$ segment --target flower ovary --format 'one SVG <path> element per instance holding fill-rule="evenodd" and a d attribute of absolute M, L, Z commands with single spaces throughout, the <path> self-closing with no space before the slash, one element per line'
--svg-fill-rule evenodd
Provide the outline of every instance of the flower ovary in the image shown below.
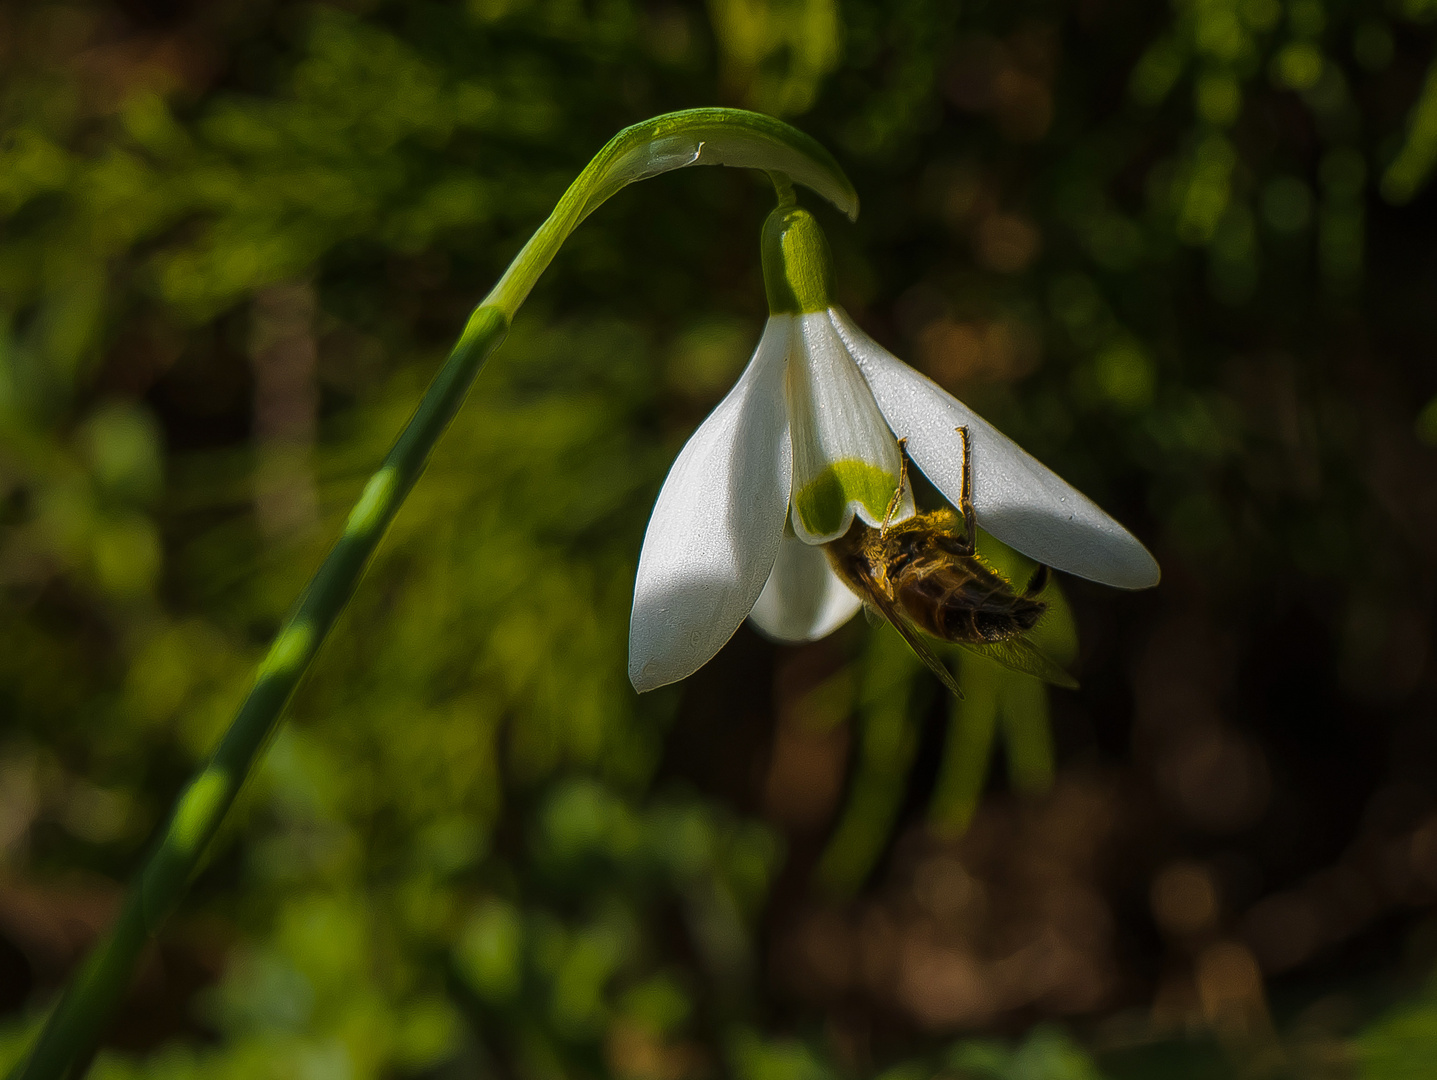
<path fill-rule="evenodd" d="M 824 311 L 831 305 L 834 279 L 831 257 L 826 239 L 814 216 L 801 208 L 780 206 L 769 215 L 762 230 L 762 261 L 766 290 L 772 314 L 800 314 Z"/>

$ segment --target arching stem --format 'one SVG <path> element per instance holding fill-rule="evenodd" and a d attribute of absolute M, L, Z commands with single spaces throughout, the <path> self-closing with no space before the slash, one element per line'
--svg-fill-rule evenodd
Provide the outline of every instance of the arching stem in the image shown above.
<path fill-rule="evenodd" d="M 128 988 L 140 954 L 182 898 L 212 838 L 275 729 L 283 709 L 355 589 L 366 564 L 489 355 L 501 343 L 517 310 L 567 237 L 600 204 L 629 183 L 688 165 L 718 164 L 759 169 L 808 186 L 854 218 L 859 207 L 853 187 L 831 156 L 809 137 L 770 117 L 732 109 L 699 109 L 662 115 L 621 131 L 589 163 L 470 318 L 460 338 L 382 464 L 367 483 L 340 536 L 279 631 L 239 711 L 209 759 L 183 790 L 145 863 L 131 884 L 114 926 L 79 969 L 13 1077 L 17 1080 L 57 1080 L 83 1071 L 113 1011 Z"/>

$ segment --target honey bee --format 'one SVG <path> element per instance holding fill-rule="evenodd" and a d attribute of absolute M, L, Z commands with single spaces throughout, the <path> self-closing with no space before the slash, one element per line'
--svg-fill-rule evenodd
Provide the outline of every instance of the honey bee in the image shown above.
<path fill-rule="evenodd" d="M 1077 682 L 1023 636 L 1033 629 L 1049 606 L 1038 597 L 1048 582 L 1048 567 L 1040 566 L 1022 593 L 982 562 L 976 551 L 976 522 L 971 500 L 971 456 L 968 429 L 957 428 L 964 449 L 964 477 L 958 514 L 947 508 L 919 514 L 895 525 L 889 522 L 900 504 L 907 479 L 903 439 L 899 441 L 901 466 L 899 485 L 881 527 L 876 529 L 856 520 L 847 534 L 825 546 L 825 553 L 838 576 L 875 611 L 894 626 L 923 661 L 955 696 L 963 696 L 952 674 L 923 639 L 922 633 L 965 647 L 1013 669 L 1064 687 L 1076 688 Z"/>

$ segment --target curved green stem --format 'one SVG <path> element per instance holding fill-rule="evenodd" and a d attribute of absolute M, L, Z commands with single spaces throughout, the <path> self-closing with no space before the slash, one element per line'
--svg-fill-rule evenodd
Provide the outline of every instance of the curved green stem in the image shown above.
<path fill-rule="evenodd" d="M 671 170 L 694 165 L 723 165 L 756 169 L 780 175 L 812 189 L 854 220 L 860 207 L 855 189 L 832 156 L 817 142 L 783 122 L 759 113 L 723 108 L 703 108 L 667 114 L 636 124 L 620 132 L 593 158 L 484 300 L 512 317 L 567 236 L 602 203 L 627 184 Z"/>
<path fill-rule="evenodd" d="M 502 342 L 513 316 L 566 237 L 600 204 L 629 183 L 692 164 L 723 164 L 780 173 L 817 191 L 854 218 L 858 202 L 851 185 L 831 156 L 809 137 L 768 116 L 730 109 L 696 109 L 661 116 L 623 130 L 589 163 L 469 320 L 459 340 L 379 470 L 372 476 L 348 518 L 345 530 L 303 592 L 257 673 L 253 686 L 213 755 L 182 792 L 157 843 L 130 887 L 113 929 L 86 959 L 13 1076 L 14 1080 L 55 1080 L 81 1071 L 108 1019 L 128 987 L 141 952 L 182 897 L 218 827 L 275 728 L 284 707 L 358 583 L 367 562 L 489 354 Z"/>

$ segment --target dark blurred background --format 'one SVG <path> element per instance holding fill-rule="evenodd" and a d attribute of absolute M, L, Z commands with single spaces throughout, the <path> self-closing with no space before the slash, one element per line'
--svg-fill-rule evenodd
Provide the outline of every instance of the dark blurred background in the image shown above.
<path fill-rule="evenodd" d="M 825 642 L 779 649 L 746 629 L 687 683 L 637 699 L 625 679 L 628 601 L 647 512 L 676 450 L 741 370 L 767 315 L 755 245 L 773 195 L 751 174 L 687 169 L 619 194 L 576 233 L 533 295 L 407 504 L 184 904 L 146 961 L 95 1068 L 106 1077 L 925 1078 L 1437 1077 L 1437 669 L 1431 654 L 1437 539 L 1437 205 L 1426 181 L 1437 157 L 1437 2 L 1324 0 L 893 0 L 246 2 L 9 0 L 0 18 L 0 1064 L 15 1060 L 59 985 L 103 927 L 171 799 L 230 717 L 270 636 L 475 304 L 589 157 L 620 127 L 671 108 L 729 103 L 789 118 L 834 151 L 864 200 L 856 226 L 809 198 L 834 244 L 842 303 L 875 337 L 965 399 L 1129 526 L 1161 560 L 1162 586 L 1128 595 L 1068 579 L 1047 647 L 1072 659 L 1083 689 L 1060 692 L 956 656 L 969 697 L 956 707 L 890 633 L 856 621 Z"/>

